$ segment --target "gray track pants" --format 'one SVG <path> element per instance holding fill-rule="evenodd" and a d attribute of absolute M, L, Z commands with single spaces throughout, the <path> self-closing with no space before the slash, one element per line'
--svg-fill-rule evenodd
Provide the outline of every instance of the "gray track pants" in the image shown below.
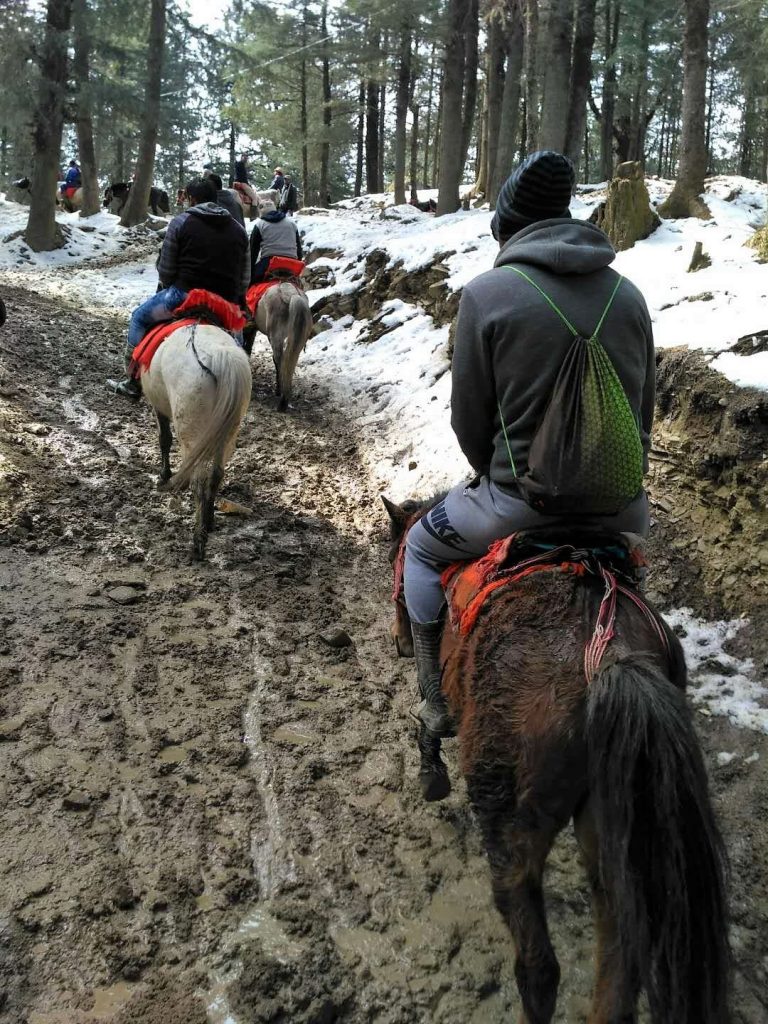
<path fill-rule="evenodd" d="M 404 578 L 406 606 L 413 622 L 424 623 L 436 621 L 445 602 L 440 577 L 444 569 L 453 562 L 472 559 L 484 555 L 492 543 L 514 532 L 563 522 L 560 517 L 542 515 L 521 499 L 499 488 L 485 476 L 475 483 L 458 485 L 411 529 L 407 537 Z M 616 532 L 629 532 L 647 536 L 649 531 L 649 514 L 647 496 L 642 492 L 629 506 L 617 515 L 579 519 L 580 525 L 610 529 Z"/>

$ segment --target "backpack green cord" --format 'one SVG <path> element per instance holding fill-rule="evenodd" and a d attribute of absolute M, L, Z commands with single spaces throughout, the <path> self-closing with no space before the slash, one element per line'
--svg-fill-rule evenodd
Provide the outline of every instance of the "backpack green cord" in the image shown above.
<path fill-rule="evenodd" d="M 560 308 L 530 276 L 516 267 L 505 266 L 536 289 L 567 329 L 574 340 L 563 361 L 545 411 L 530 445 L 525 477 L 519 477 L 512 454 L 510 439 L 497 395 L 497 407 L 510 465 L 527 501 L 540 511 L 557 514 L 579 510 L 581 514 L 613 514 L 626 506 L 642 488 L 643 468 L 643 448 L 637 420 L 611 359 L 599 340 L 600 333 L 624 279 L 619 276 L 594 330 L 588 337 L 580 333 Z"/>

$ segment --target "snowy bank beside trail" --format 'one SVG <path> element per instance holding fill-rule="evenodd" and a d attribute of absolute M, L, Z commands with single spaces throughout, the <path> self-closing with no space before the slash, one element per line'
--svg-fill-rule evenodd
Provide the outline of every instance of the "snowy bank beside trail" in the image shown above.
<path fill-rule="evenodd" d="M 651 312 L 658 348 L 685 346 L 711 354 L 716 368 L 735 384 L 768 389 L 768 368 L 764 354 L 743 355 L 729 352 L 738 339 L 768 329 L 768 270 L 745 243 L 768 216 L 768 185 L 737 177 L 716 177 L 708 183 L 705 198 L 713 215 L 710 221 L 691 219 L 664 222 L 652 236 L 617 256 L 615 267 L 641 287 Z M 364 283 L 365 258 L 378 249 L 386 254 L 390 268 L 398 264 L 411 273 L 441 259 L 449 271 L 445 286 L 454 291 L 492 266 L 498 247 L 491 235 L 489 210 L 462 211 L 439 219 L 409 207 L 379 206 L 385 196 L 357 201 L 357 207 L 298 218 L 309 247 L 323 252 L 328 269 L 333 272 L 335 283 L 310 294 L 314 301 L 330 294 L 354 291 Z M 573 216 L 586 219 L 605 195 L 604 188 L 589 186 L 572 200 Z M 712 266 L 693 273 L 687 272 L 695 245 L 699 240 L 710 257 Z M 652 202 L 660 202 L 671 190 L 672 182 L 648 180 Z"/>
<path fill-rule="evenodd" d="M 11 201 L 0 192 L 0 283 L 27 288 L 52 297 L 60 297 L 82 305 L 86 309 L 98 308 L 125 315 L 155 290 L 157 282 L 152 276 L 161 238 L 145 228 L 129 229 L 121 227 L 117 216 L 103 210 L 89 218 L 81 218 L 78 213 L 57 212 L 56 219 L 64 231 L 65 241 L 63 247 L 48 252 L 34 253 L 22 238 L 30 208 Z M 135 251 L 136 259 L 130 262 L 130 254 Z"/>

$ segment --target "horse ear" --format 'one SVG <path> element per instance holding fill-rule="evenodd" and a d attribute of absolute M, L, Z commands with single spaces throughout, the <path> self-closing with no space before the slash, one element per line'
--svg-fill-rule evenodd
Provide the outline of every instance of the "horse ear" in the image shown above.
<path fill-rule="evenodd" d="M 381 499 L 389 515 L 392 524 L 401 532 L 406 525 L 408 519 L 408 515 L 400 506 L 389 500 L 386 496 L 382 494 Z"/>

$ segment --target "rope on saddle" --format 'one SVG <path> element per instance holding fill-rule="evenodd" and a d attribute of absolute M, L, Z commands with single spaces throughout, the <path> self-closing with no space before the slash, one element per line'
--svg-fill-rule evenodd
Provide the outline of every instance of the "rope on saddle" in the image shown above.
<path fill-rule="evenodd" d="M 218 385 L 218 380 L 216 374 L 205 364 L 201 360 L 195 344 L 195 336 L 197 327 L 199 323 L 199 321 L 192 325 L 187 344 L 190 346 L 198 364 L 202 369 L 202 370 L 213 378 L 214 383 Z"/>

